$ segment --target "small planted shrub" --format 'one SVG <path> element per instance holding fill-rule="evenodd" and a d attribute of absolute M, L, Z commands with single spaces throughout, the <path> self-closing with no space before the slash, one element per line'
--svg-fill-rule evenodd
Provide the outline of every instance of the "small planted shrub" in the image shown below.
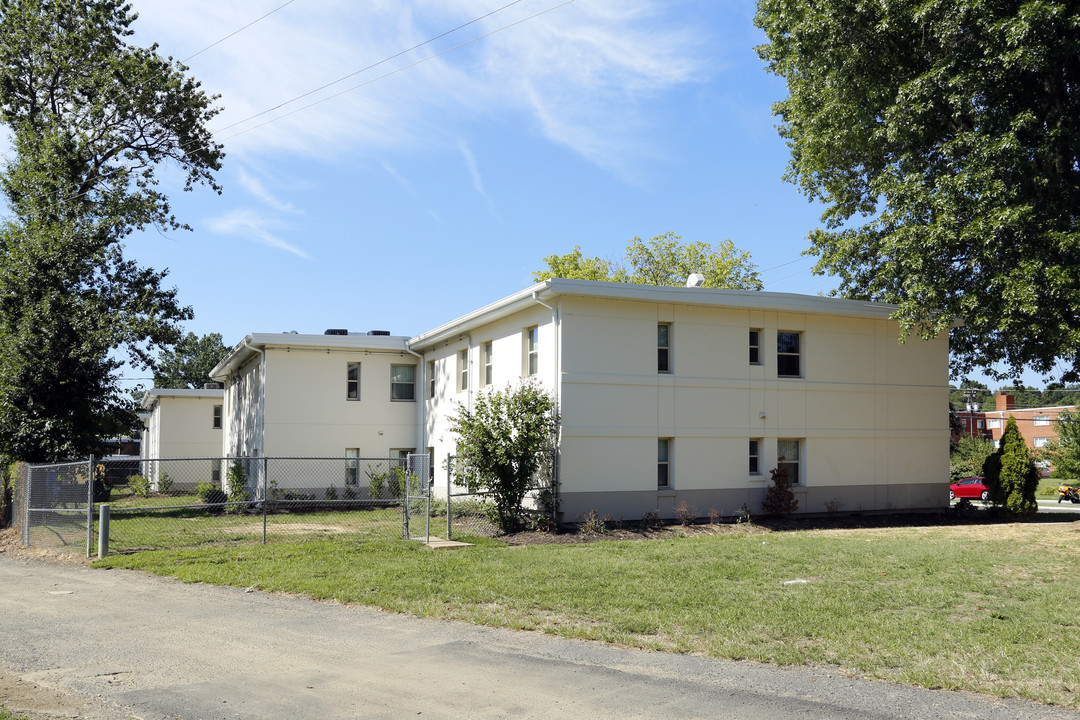
<path fill-rule="evenodd" d="M 128 480 L 129 487 L 134 494 L 144 498 L 149 497 L 151 490 L 151 484 L 149 479 L 141 475 L 131 475 Z"/>
<path fill-rule="evenodd" d="M 369 498 L 373 500 L 381 499 L 387 483 L 387 474 L 379 472 L 376 469 L 369 465 L 366 473 L 369 478 Z"/>
<path fill-rule="evenodd" d="M 210 507 L 211 512 L 220 513 L 224 504 L 228 499 L 225 493 L 220 487 L 208 482 L 200 482 L 197 486 L 196 493 L 202 502 Z"/>
<path fill-rule="evenodd" d="M 342 500 L 355 500 L 359 499 L 359 492 L 355 486 L 347 486 L 343 489 L 342 496 Z"/>
<path fill-rule="evenodd" d="M 580 535 L 590 535 L 603 534 L 607 532 L 607 525 L 606 523 L 610 521 L 610 517 L 606 515 L 602 517 L 598 514 L 596 510 L 592 509 L 587 514 L 578 516 L 579 528 Z"/>
<path fill-rule="evenodd" d="M 163 472 L 158 481 L 158 492 L 162 494 L 168 494 L 171 490 L 173 486 L 173 481 L 171 477 L 167 472 Z"/>
<path fill-rule="evenodd" d="M 640 521 L 639 525 L 642 529 L 649 530 L 658 529 L 662 525 L 658 509 L 650 509 L 644 513 Z"/>
<path fill-rule="evenodd" d="M 715 508 L 710 508 L 708 515 L 709 519 L 709 523 L 712 525 L 718 525 L 721 520 L 721 513 Z"/>
<path fill-rule="evenodd" d="M 338 499 L 338 491 L 335 485 L 331 485 L 326 488 L 323 495 L 323 499 L 333 501 Z"/>
<path fill-rule="evenodd" d="M 762 508 L 766 514 L 775 515 L 786 515 L 795 512 L 798 506 L 798 502 L 792 490 L 787 470 L 781 466 L 770 470 L 772 484 L 767 490 L 765 499 Z"/>
<path fill-rule="evenodd" d="M 675 509 L 676 519 L 684 526 L 692 525 L 696 519 L 697 515 L 696 510 L 693 506 L 689 505 L 683 500 Z"/>
<path fill-rule="evenodd" d="M 229 468 L 226 477 L 226 482 L 228 490 L 227 495 L 229 503 L 242 503 L 249 500 L 247 487 L 248 475 L 242 463 L 236 460 Z M 228 512 L 241 512 L 243 508 L 239 505 L 231 505 Z"/>
<path fill-rule="evenodd" d="M 556 521 L 550 515 L 542 514 L 531 519 L 529 526 L 530 530 L 545 533 L 553 533 L 557 531 L 558 527 Z"/>

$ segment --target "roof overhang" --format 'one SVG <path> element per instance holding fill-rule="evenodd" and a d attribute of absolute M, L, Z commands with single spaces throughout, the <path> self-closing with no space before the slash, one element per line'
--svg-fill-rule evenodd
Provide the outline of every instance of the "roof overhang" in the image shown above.
<path fill-rule="evenodd" d="M 159 388 L 151 388 L 145 392 L 140 403 L 143 408 L 150 410 L 163 398 L 169 397 L 195 399 L 203 398 L 208 399 L 216 398 L 221 399 L 224 393 L 223 389 L 181 389 Z"/>
<path fill-rule="evenodd" d="M 209 375 L 213 380 L 223 381 L 253 358 L 268 349 L 289 349 L 372 352 L 390 353 L 392 352 L 407 353 L 406 337 L 361 334 L 339 335 L 282 333 L 251 333 L 231 349 L 224 359 L 210 371 Z"/>

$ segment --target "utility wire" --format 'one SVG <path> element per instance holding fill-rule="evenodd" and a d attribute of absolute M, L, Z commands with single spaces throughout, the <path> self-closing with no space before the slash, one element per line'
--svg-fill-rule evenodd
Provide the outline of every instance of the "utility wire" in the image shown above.
<path fill-rule="evenodd" d="M 184 63 L 201 54 L 236 35 L 294 2 L 296 0 L 288 0 L 288 1 L 241 27 L 182 60 L 179 62 Z"/>

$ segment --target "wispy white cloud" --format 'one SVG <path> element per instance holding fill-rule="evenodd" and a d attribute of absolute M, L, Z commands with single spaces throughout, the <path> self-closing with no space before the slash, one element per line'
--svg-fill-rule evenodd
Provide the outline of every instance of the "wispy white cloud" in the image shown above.
<path fill-rule="evenodd" d="M 463 140 L 459 140 L 457 144 L 458 148 L 464 159 L 466 167 L 472 180 L 473 187 L 484 199 L 490 212 L 494 215 L 496 215 L 494 203 L 485 190 L 482 178 L 474 155 L 468 144 Z"/>
<path fill-rule="evenodd" d="M 211 230 L 220 234 L 245 237 L 265 245 L 288 252 L 305 259 L 309 259 L 308 255 L 301 249 L 283 240 L 274 233 L 273 229 L 278 225 L 277 221 L 249 208 L 237 208 L 223 216 L 209 221 L 208 226 Z"/>
<path fill-rule="evenodd" d="M 409 181 L 394 167 L 383 160 L 381 167 L 411 196 L 419 202 L 426 210 L 429 215 L 439 223 L 441 219 L 435 211 L 431 209 Z"/>
<path fill-rule="evenodd" d="M 267 190 L 261 180 L 251 175 L 242 166 L 238 170 L 238 181 L 243 188 L 250 194 L 272 208 L 284 212 L 294 213 L 299 211 L 290 203 L 280 200 Z"/>
<path fill-rule="evenodd" d="M 707 67 L 717 64 L 698 28 L 678 14 L 681 5 L 654 0 L 580 0 L 502 31 L 495 31 L 560 4 L 557 0 L 527 0 L 428 45 L 240 125 L 228 126 L 379 61 L 493 9 L 492 0 L 402 0 L 359 3 L 347 0 L 292 4 L 192 60 L 192 71 L 210 92 L 220 93 L 225 111 L 214 121 L 231 154 L 286 152 L 332 159 L 346 153 L 453 143 L 476 117 L 510 112 L 526 116 L 540 134 L 617 173 L 655 152 L 651 115 L 665 92 L 703 79 Z M 228 3 L 206 0 L 165 3 L 136 0 L 138 42 L 160 41 L 163 51 L 184 58 L 266 11 L 252 2 Z M 293 115 L 286 113 L 490 32 L 495 34 Z M 282 118 L 256 129 L 249 129 L 274 118 Z"/>

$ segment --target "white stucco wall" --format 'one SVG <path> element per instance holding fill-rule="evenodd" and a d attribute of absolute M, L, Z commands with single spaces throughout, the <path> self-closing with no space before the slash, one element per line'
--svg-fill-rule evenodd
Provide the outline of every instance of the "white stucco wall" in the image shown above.
<path fill-rule="evenodd" d="M 139 473 L 150 479 L 154 487 L 158 487 L 159 480 L 166 472 L 175 489 L 193 488 L 200 482 L 208 482 L 214 479 L 213 470 L 220 465 L 204 459 L 220 457 L 223 440 L 223 428 L 214 428 L 214 407 L 223 405 L 223 390 L 151 389 L 142 403 L 150 411 L 145 423 L 146 430 L 141 446 L 141 465 Z M 198 458 L 202 460 L 189 461 L 185 458 Z M 224 412 L 221 420 L 224 426 Z"/>

